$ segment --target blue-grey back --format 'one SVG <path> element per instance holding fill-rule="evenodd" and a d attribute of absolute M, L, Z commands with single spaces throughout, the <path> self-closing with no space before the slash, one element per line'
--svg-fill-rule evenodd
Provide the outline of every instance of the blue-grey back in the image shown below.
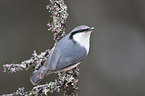
<path fill-rule="evenodd" d="M 71 34 L 66 35 L 64 38 L 63 38 L 60 40 L 55 49 L 56 50 L 57 50 L 60 55 L 61 53 L 61 55 L 56 67 L 56 70 L 59 70 L 64 68 L 70 66 L 79 62 L 86 57 L 87 54 L 86 49 L 76 42 L 70 39 L 69 40 L 69 35 Z"/>
<path fill-rule="evenodd" d="M 87 54 L 86 49 L 78 44 L 78 43 L 70 39 L 69 38 L 69 37 L 71 33 L 70 33 L 64 37 L 59 41 L 55 47 L 51 52 L 49 55 L 49 56 L 44 65 L 46 67 L 51 71 L 58 71 L 70 66 L 79 62 L 85 58 Z"/>

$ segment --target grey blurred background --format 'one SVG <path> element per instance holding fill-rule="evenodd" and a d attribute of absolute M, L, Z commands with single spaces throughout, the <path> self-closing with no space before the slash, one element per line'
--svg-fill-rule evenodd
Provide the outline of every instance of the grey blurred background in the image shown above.
<path fill-rule="evenodd" d="M 67 21 L 67 33 L 71 31 L 75 27 L 79 25 L 84 24 L 95 27 L 95 31 L 92 33 L 91 40 L 91 47 L 89 56 L 79 65 L 80 71 L 79 83 L 80 91 L 79 95 L 82 96 L 145 96 L 145 0 L 65 0 L 69 10 L 69 17 Z M 49 15 L 50 16 L 46 9 L 46 5 L 49 3 L 48 0 L 0 0 L 0 94 L 8 93 L 12 93 L 20 87 L 25 87 L 27 91 L 32 89 L 33 85 L 30 83 L 29 78 L 33 70 L 31 69 L 27 71 L 23 71 L 12 74 L 10 73 L 2 73 L 3 69 L 2 65 L 5 63 L 20 63 L 20 62 L 28 59 L 32 56 L 33 50 L 37 50 L 38 53 L 52 47 L 54 42 L 52 36 L 51 32 L 46 31 L 48 28 L 46 24 L 50 20 Z M 47 77 L 39 84 L 43 84 L 47 81 L 53 80 L 58 77 L 55 73 Z M 60 96 L 61 93 L 48 94 L 54 96 Z"/>

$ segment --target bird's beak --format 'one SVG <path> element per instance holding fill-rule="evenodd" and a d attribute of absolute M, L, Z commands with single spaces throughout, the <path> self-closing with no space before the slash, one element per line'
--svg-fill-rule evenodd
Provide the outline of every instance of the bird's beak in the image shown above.
<path fill-rule="evenodd" d="M 94 29 L 94 27 L 90 27 L 90 30 L 93 31 Z"/>

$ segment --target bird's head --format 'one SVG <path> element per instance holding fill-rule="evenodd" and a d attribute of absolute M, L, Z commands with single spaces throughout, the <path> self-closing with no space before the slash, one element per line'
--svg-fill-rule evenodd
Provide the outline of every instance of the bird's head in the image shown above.
<path fill-rule="evenodd" d="M 78 43 L 82 46 L 86 48 L 86 49 L 88 53 L 89 48 L 90 38 L 91 33 L 94 29 L 94 27 L 90 27 L 85 25 L 81 25 L 77 27 L 72 30 L 70 34 L 69 38 Z"/>
<path fill-rule="evenodd" d="M 85 39 L 86 38 L 90 38 L 90 35 L 91 33 L 94 29 L 94 27 L 90 27 L 85 25 L 81 25 L 77 27 L 72 30 L 69 38 L 72 39 L 74 39 L 78 37 L 78 38 L 81 37 Z"/>

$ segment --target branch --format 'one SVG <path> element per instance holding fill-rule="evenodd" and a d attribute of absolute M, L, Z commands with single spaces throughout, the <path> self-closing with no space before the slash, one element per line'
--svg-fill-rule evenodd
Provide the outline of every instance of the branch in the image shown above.
<path fill-rule="evenodd" d="M 52 22 L 47 24 L 49 27 L 48 31 L 49 30 L 52 31 L 52 32 L 54 35 L 55 44 L 53 45 L 57 45 L 56 44 L 65 34 L 65 32 L 66 27 L 65 23 L 68 16 L 66 3 L 65 5 L 64 0 L 50 0 L 50 3 L 52 4 L 47 5 L 47 8 L 52 15 Z M 3 65 L 4 69 L 4 72 L 9 72 L 14 73 L 12 72 L 20 71 L 24 69 L 28 70 L 30 66 L 39 66 L 39 67 L 35 67 L 35 69 L 39 69 L 40 66 L 41 67 L 47 58 L 49 54 L 49 50 L 45 50 L 47 51 L 43 52 L 39 55 L 38 56 L 35 50 L 33 56 L 34 57 L 32 57 L 28 60 L 25 61 L 20 64 L 7 64 Z"/>
<path fill-rule="evenodd" d="M 58 80 L 56 80 L 52 82 L 47 83 L 42 85 L 38 85 L 34 87 L 33 88 L 31 91 L 25 92 L 25 88 L 24 87 L 20 88 L 17 88 L 19 89 L 15 92 L 11 94 L 5 94 L 1 96 L 17 96 L 15 95 L 20 96 L 18 95 L 23 96 L 45 96 L 43 95 L 47 96 L 48 92 L 53 93 L 54 91 L 58 91 L 56 92 L 64 91 L 62 92 L 66 95 L 63 96 L 69 96 L 74 95 L 76 96 L 77 92 L 79 91 L 77 83 L 78 81 L 79 70 L 77 67 L 71 70 L 66 72 L 67 73 L 59 72 L 58 75 L 59 76 Z"/>
<path fill-rule="evenodd" d="M 56 42 L 58 42 L 65 34 L 66 25 L 65 24 L 67 18 L 68 16 L 66 3 L 65 5 L 64 0 L 50 0 L 51 4 L 49 5 L 47 5 L 47 9 L 49 10 L 50 13 L 51 11 L 53 22 L 49 23 L 51 22 L 48 22 L 49 29 L 47 30 L 51 30 L 53 32 L 54 36 L 55 43 Z"/>
<path fill-rule="evenodd" d="M 46 60 L 48 56 L 50 51 L 48 50 L 44 51 L 46 52 L 41 52 L 41 54 L 37 55 L 36 51 L 34 49 L 34 53 L 32 55 L 34 56 L 32 57 L 28 60 L 24 61 L 20 64 L 7 64 L 3 65 L 4 69 L 4 72 L 11 72 L 12 73 L 23 70 L 24 69 L 28 70 L 30 67 L 31 66 L 35 66 L 35 68 L 33 69 L 37 70 L 41 67 Z"/>

